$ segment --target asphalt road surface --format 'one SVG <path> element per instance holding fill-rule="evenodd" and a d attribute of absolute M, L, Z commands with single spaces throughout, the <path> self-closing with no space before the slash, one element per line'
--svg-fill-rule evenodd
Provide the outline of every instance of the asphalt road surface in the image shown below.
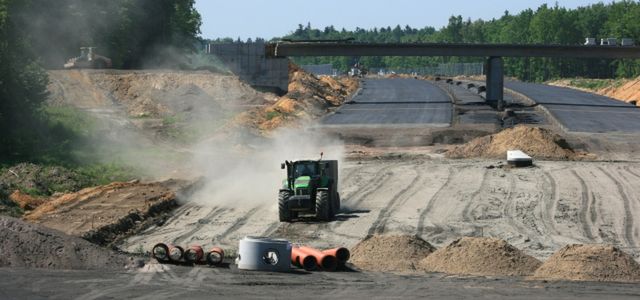
<path fill-rule="evenodd" d="M 598 133 L 640 133 L 640 110 L 636 106 L 603 96 L 566 88 L 537 84 L 510 81 L 505 83 L 505 87 L 522 94 L 533 100 L 547 109 L 566 131 L 573 132 Z"/>
<path fill-rule="evenodd" d="M 326 117 L 322 120 L 323 125 L 372 125 L 376 126 L 393 125 L 418 125 L 428 127 L 449 127 L 452 119 L 452 106 L 450 97 L 441 89 L 427 81 L 414 79 L 365 79 L 362 84 L 362 91 L 350 101 L 333 114 Z"/>

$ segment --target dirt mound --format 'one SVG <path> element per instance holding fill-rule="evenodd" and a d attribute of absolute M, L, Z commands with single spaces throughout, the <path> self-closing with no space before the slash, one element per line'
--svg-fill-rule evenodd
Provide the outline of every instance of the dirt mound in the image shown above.
<path fill-rule="evenodd" d="M 436 272 L 452 274 L 488 276 L 522 276 L 531 275 L 542 263 L 502 240 L 493 238 L 482 238 L 466 237 L 456 240 L 447 246 L 436 251 L 420 262 L 420 267 L 429 272 Z"/>
<path fill-rule="evenodd" d="M 374 235 L 360 242 L 351 249 L 351 261 L 355 266 L 364 270 L 378 272 L 402 272 L 418 270 L 418 262 L 436 250 L 432 245 L 416 236 L 400 235 L 402 236 L 386 236 Z"/>
<path fill-rule="evenodd" d="M 25 216 L 26 221 L 40 224 L 63 232 L 67 234 L 82 237 L 97 244 L 106 245 L 131 234 L 153 223 L 162 222 L 164 213 L 177 206 L 177 194 L 186 189 L 189 184 L 183 181 L 170 180 L 165 182 L 151 183 L 128 182 L 124 183 L 119 182 L 97 187 L 87 188 L 75 193 L 67 194 L 52 199 Z"/>
<path fill-rule="evenodd" d="M 549 130 L 536 127 L 528 127 L 523 125 L 519 125 L 515 127 L 506 129 L 496 134 L 477 138 L 463 145 L 453 147 L 445 153 L 446 157 L 451 158 L 497 158 L 504 159 L 508 150 L 521 150 L 534 158 L 538 158 L 566 160 L 576 159 L 585 157 L 587 154 L 577 153 L 571 149 L 567 142 L 558 135 Z"/>
<path fill-rule="evenodd" d="M 617 248 L 612 246 L 600 245 L 568 245 L 556 252 L 537 270 L 532 278 L 538 279 L 589 281 L 630 282 L 640 282 L 640 266 L 631 256 Z"/>
<path fill-rule="evenodd" d="M 120 269 L 131 264 L 131 259 L 125 255 L 113 252 L 76 237 L 69 236 L 55 230 L 32 224 L 13 218 L 0 216 L 0 267 L 42 268 L 63 269 Z"/>
<path fill-rule="evenodd" d="M 9 194 L 13 192 L 17 189 L 30 194 L 46 195 L 50 195 L 56 192 L 71 192 L 79 190 L 83 185 L 85 180 L 78 174 L 63 167 L 55 166 L 44 166 L 27 163 L 22 163 L 11 167 L 3 169 L 0 175 L 0 187 L 6 188 L 5 193 Z"/>

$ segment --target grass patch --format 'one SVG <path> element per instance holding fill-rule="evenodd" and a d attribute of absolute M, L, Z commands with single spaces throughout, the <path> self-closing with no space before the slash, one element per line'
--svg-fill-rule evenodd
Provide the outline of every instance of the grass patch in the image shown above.
<path fill-rule="evenodd" d="M 266 118 L 267 120 L 271 120 L 282 115 L 281 114 L 279 111 L 277 111 L 273 110 L 275 111 L 270 111 L 266 113 Z"/>
<path fill-rule="evenodd" d="M 79 167 L 77 171 L 86 181 L 82 184 L 85 186 L 90 186 L 105 185 L 114 182 L 126 182 L 138 178 L 139 174 L 133 168 L 114 163 L 108 164 L 97 164 Z"/>
<path fill-rule="evenodd" d="M 596 91 L 606 88 L 611 87 L 617 87 L 621 86 L 624 82 L 624 80 L 618 79 L 572 79 L 569 81 L 569 85 L 580 88 Z"/>

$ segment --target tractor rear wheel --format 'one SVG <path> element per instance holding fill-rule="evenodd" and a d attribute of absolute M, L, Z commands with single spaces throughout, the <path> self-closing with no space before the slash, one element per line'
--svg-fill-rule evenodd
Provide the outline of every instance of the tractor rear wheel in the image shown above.
<path fill-rule="evenodd" d="M 291 195 L 291 193 L 287 191 L 281 191 L 280 190 L 278 199 L 279 207 L 279 218 L 280 222 L 291 222 L 292 217 L 291 212 L 289 209 L 289 206 L 287 202 L 289 198 Z"/>
<path fill-rule="evenodd" d="M 336 193 L 336 196 L 334 200 L 334 214 L 337 214 L 340 210 L 341 203 L 340 194 L 338 193 Z"/>
<path fill-rule="evenodd" d="M 316 202 L 315 206 L 316 212 L 316 219 L 323 221 L 329 221 L 331 217 L 331 211 L 329 195 L 328 191 L 320 190 L 322 191 L 317 191 L 316 196 Z"/>

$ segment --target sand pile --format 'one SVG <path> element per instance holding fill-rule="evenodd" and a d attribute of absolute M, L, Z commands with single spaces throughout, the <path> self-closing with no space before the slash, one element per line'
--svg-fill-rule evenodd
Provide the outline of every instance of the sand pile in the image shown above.
<path fill-rule="evenodd" d="M 487 158 L 497 158 L 504 159 L 508 150 L 521 150 L 534 158 L 559 159 L 564 160 L 581 158 L 586 155 L 582 153 L 577 153 L 570 148 L 566 141 L 556 134 L 549 130 L 536 127 L 529 127 L 522 125 L 506 129 L 496 134 L 477 138 L 463 145 L 456 146 L 445 153 L 446 157 L 451 158 L 474 158 L 478 157 Z"/>
<path fill-rule="evenodd" d="M 90 243 L 82 239 L 66 235 L 60 232 L 40 226 L 27 223 L 18 219 L 0 216 L 0 267 L 13 267 L 67 269 L 118 269 L 131 265 L 131 259 L 125 255 L 113 252 Z"/>
<path fill-rule="evenodd" d="M 468 275 L 491 276 L 522 276 L 531 275 L 542 263 L 536 259 L 523 253 L 523 252 L 502 240 L 493 238 L 482 238 L 467 237 L 454 241 L 449 245 L 436 251 L 420 262 L 420 267 L 426 271 L 453 274 Z"/>
<path fill-rule="evenodd" d="M 615 247 L 602 245 L 568 245 L 555 253 L 536 271 L 533 277 L 535 279 L 567 280 L 584 281 L 636 282 L 640 282 L 640 266 L 631 256 Z"/>
<path fill-rule="evenodd" d="M 433 252 L 435 248 L 427 242 L 415 236 L 372 236 L 358 243 L 355 247 L 351 249 L 351 257 L 350 262 L 360 269 L 377 272 L 394 272 L 413 271 L 418 270 L 418 262 Z"/>

